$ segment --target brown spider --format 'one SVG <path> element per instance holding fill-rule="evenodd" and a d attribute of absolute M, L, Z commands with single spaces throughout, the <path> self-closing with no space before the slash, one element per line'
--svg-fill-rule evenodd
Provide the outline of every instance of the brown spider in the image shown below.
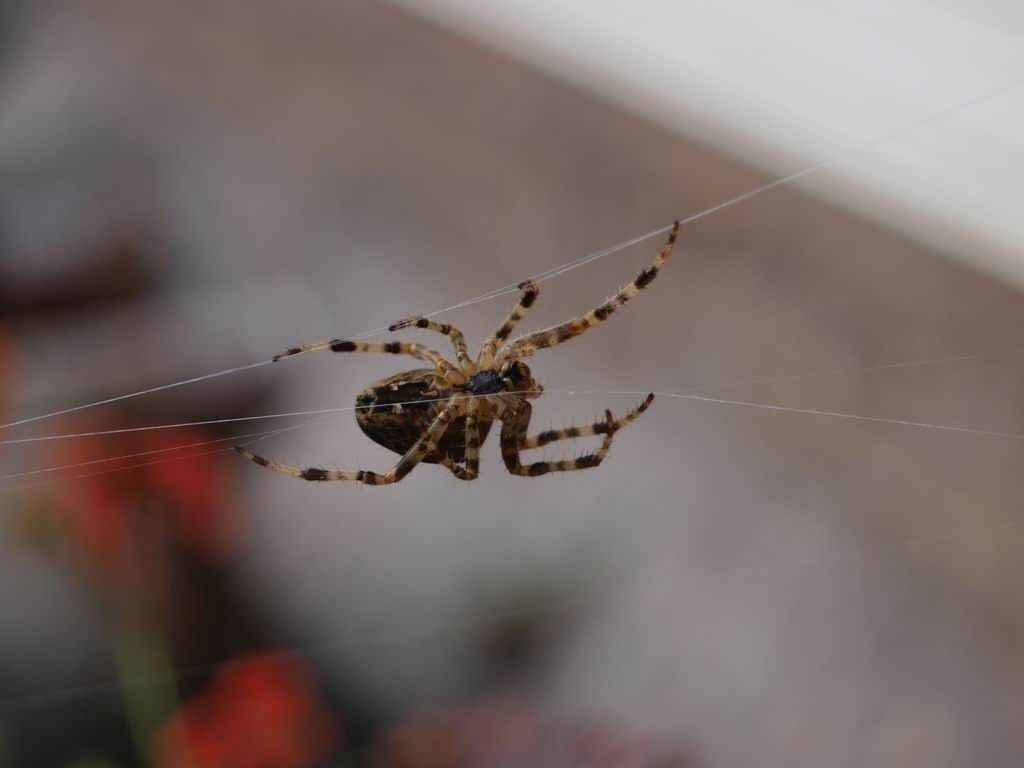
<path fill-rule="evenodd" d="M 619 292 L 591 312 L 554 326 L 505 342 L 540 293 L 533 280 L 521 283 L 522 297 L 498 330 L 484 342 L 476 362 L 471 360 L 463 333 L 449 324 L 416 317 L 392 324 L 391 331 L 410 326 L 436 331 L 450 337 L 459 366 L 455 366 L 436 351 L 415 343 L 396 342 L 376 343 L 340 340 L 297 347 L 275 357 L 275 361 L 297 354 L 325 348 L 335 352 L 381 352 L 407 355 L 430 362 L 434 367 L 402 372 L 372 385 L 356 396 L 356 420 L 368 438 L 403 456 L 388 472 L 331 470 L 283 465 L 236 446 L 237 452 L 260 466 L 308 481 L 352 480 L 371 485 L 392 484 L 402 479 L 420 462 L 443 464 L 459 479 L 472 480 L 479 475 L 479 449 L 496 418 L 502 421 L 500 441 L 504 463 L 511 474 L 533 477 L 555 471 L 570 471 L 598 466 L 609 451 L 614 433 L 644 412 L 653 400 L 653 394 L 618 420 L 606 409 L 605 419 L 587 426 L 545 431 L 531 437 L 526 436 L 533 407 L 529 402 L 543 392 L 521 359 L 575 337 L 606 319 L 654 280 L 675 243 L 679 225 L 677 221 L 656 258 Z M 595 451 L 566 461 L 541 461 L 525 465 L 520 462 L 520 452 L 564 439 L 604 434 L 601 446 Z"/>

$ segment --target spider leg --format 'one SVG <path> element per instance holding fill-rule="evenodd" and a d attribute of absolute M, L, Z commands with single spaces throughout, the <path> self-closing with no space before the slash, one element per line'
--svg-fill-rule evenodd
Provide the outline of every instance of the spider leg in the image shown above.
<path fill-rule="evenodd" d="M 476 367 L 470 357 L 465 337 L 461 330 L 451 324 L 436 322 L 420 316 L 416 316 L 399 321 L 390 325 L 388 330 L 393 332 L 408 327 L 413 327 L 436 331 L 449 337 L 452 343 L 456 357 L 464 374 L 471 377 L 476 371 Z"/>
<path fill-rule="evenodd" d="M 466 412 L 465 431 L 466 435 L 465 456 L 465 470 L 470 479 L 477 477 L 479 473 L 479 456 L 480 444 L 479 415 L 480 405 L 478 400 L 474 398 L 466 401 Z"/>
<path fill-rule="evenodd" d="M 417 440 L 394 466 L 383 474 L 367 471 L 328 470 L 321 468 L 304 468 L 279 463 L 255 454 L 240 446 L 236 446 L 235 450 L 248 460 L 263 467 L 300 479 L 311 481 L 355 481 L 370 485 L 383 485 L 396 483 L 402 479 L 433 450 L 453 419 L 459 415 L 462 406 L 452 398 L 439 413 L 423 435 Z"/>
<path fill-rule="evenodd" d="M 479 412 L 479 401 L 474 398 L 465 401 L 465 463 L 461 466 L 457 464 L 447 456 L 439 462 L 451 471 L 458 478 L 462 480 L 472 480 L 477 478 L 479 474 L 479 461 L 480 437 L 478 416 Z"/>
<path fill-rule="evenodd" d="M 621 306 L 636 296 L 653 281 L 669 256 L 677 237 L 679 226 L 677 221 L 671 231 L 667 240 L 652 263 L 640 271 L 634 280 L 621 289 L 617 294 L 592 311 L 563 323 L 520 337 L 508 343 L 498 354 L 501 359 L 526 357 L 541 349 L 553 347 L 579 335 L 608 318 Z"/>
<path fill-rule="evenodd" d="M 470 476 L 469 472 L 463 466 L 455 464 L 449 457 L 444 457 L 439 463 L 450 470 L 458 479 L 469 481 L 475 479 L 475 476 Z"/>
<path fill-rule="evenodd" d="M 555 461 L 540 461 L 525 465 L 521 463 L 519 454 L 523 450 L 532 410 L 529 402 L 523 401 L 518 405 L 507 409 L 502 416 L 503 423 L 500 441 L 503 459 L 509 472 L 515 475 L 533 477 L 557 471 L 562 472 L 573 471 L 598 466 L 608 453 L 616 429 L 616 421 L 610 411 L 606 411 L 606 420 L 600 431 L 604 436 L 601 446 L 594 452 L 581 455 L 571 460 Z"/>
<path fill-rule="evenodd" d="M 655 396 L 650 393 L 641 404 L 627 412 L 625 416 L 609 421 L 598 421 L 590 425 L 579 427 L 571 427 L 555 430 L 547 430 L 531 437 L 526 437 L 520 446 L 520 450 L 538 448 L 559 440 L 589 436 L 593 435 L 613 433 L 635 420 L 649 407 Z"/>
<path fill-rule="evenodd" d="M 519 284 L 519 288 L 523 291 L 519 301 L 499 328 L 491 336 L 486 339 L 481 348 L 477 363 L 478 368 L 485 369 L 493 366 L 496 350 L 508 337 L 533 304 L 539 294 L 539 286 L 530 279 Z"/>
<path fill-rule="evenodd" d="M 452 365 L 440 352 L 420 344 L 403 342 L 379 342 L 375 343 L 335 339 L 328 342 L 320 342 L 292 348 L 274 357 L 275 363 L 291 356 L 312 351 L 329 350 L 335 352 L 370 352 L 409 355 L 413 357 L 431 362 L 449 383 L 457 386 L 465 383 L 467 379 L 463 373 Z"/>

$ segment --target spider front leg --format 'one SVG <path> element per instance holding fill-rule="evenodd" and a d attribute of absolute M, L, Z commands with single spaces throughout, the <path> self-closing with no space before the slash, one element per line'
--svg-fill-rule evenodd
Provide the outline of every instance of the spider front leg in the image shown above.
<path fill-rule="evenodd" d="M 520 450 L 538 448 L 559 440 L 576 438 L 609 433 L 609 429 L 613 433 L 635 420 L 650 406 L 654 399 L 654 393 L 647 395 L 644 401 L 634 408 L 628 411 L 626 415 L 618 419 L 593 422 L 593 424 L 579 427 L 571 427 L 555 430 L 548 430 L 531 437 L 524 437 Z M 606 417 L 611 412 L 606 411 Z"/>
<path fill-rule="evenodd" d="M 392 332 L 408 327 L 413 327 L 435 331 L 449 337 L 452 343 L 456 357 L 463 372 L 466 376 L 472 376 L 476 371 L 476 367 L 470 357 L 464 334 L 456 327 L 450 324 L 433 321 L 421 316 L 415 316 L 397 322 L 390 325 L 388 330 Z"/>
<path fill-rule="evenodd" d="M 502 345 L 533 304 L 539 294 L 539 287 L 533 280 L 526 280 L 517 286 L 523 291 L 519 301 L 501 326 L 483 344 L 478 358 L 477 365 L 481 370 L 493 367 L 497 348 Z"/>
<path fill-rule="evenodd" d="M 314 351 L 328 350 L 339 353 L 356 352 L 369 352 L 407 355 L 431 362 L 451 385 L 460 386 L 466 383 L 467 378 L 460 370 L 456 368 L 439 352 L 423 345 L 398 341 L 374 343 L 337 339 L 291 348 L 273 358 L 274 362 L 296 355 Z"/>
<path fill-rule="evenodd" d="M 635 278 L 614 296 L 592 311 L 561 324 L 520 337 L 508 343 L 499 353 L 500 359 L 515 359 L 529 356 L 538 350 L 555 346 L 579 335 L 610 317 L 616 310 L 636 296 L 653 281 L 665 263 L 676 241 L 680 222 L 676 221 L 667 240 L 652 263 L 640 271 Z"/>
<path fill-rule="evenodd" d="M 541 461 L 523 465 L 520 460 L 520 452 L 525 449 L 528 441 L 527 432 L 533 409 L 528 402 L 522 401 L 517 405 L 508 409 L 502 417 L 503 423 L 500 442 L 503 459 L 509 472 L 516 475 L 534 477 L 556 471 L 571 471 L 595 467 L 601 463 L 607 454 L 618 426 L 610 411 L 606 411 L 606 422 L 581 429 L 588 430 L 580 434 L 604 434 L 604 438 L 600 447 L 592 453 L 584 454 L 573 459 L 560 461 Z"/>
<path fill-rule="evenodd" d="M 236 446 L 235 450 L 247 459 L 260 466 L 300 479 L 317 482 L 324 481 L 355 481 L 370 485 L 384 485 L 396 483 L 402 479 L 431 452 L 435 450 L 439 441 L 454 418 L 460 415 L 462 406 L 453 398 L 448 401 L 422 436 L 417 440 L 394 466 L 383 474 L 367 471 L 328 470 L 321 468 L 304 468 L 279 463 L 255 454 L 240 446 Z"/>

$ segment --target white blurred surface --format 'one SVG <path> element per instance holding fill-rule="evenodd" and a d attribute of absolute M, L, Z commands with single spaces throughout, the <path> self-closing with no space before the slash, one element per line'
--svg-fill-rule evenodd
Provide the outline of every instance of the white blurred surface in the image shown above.
<path fill-rule="evenodd" d="M 1024 81 L 1024 5 L 1006 0 L 922 0 L 843 2 L 838 0 L 724 1 L 714 3 L 643 0 L 632 2 L 549 0 L 479 3 L 468 0 L 391 0 L 397 4 L 451 26 L 560 79 L 567 80 L 683 134 L 690 135 L 773 176 L 783 176 L 990 93 L 991 97 L 876 146 L 853 154 L 799 181 L 830 199 L 1001 276 L 1024 282 L 1024 233 L 1018 225 L 1024 190 L 1019 180 L 1024 163 L 1024 87 L 1001 88 Z"/>

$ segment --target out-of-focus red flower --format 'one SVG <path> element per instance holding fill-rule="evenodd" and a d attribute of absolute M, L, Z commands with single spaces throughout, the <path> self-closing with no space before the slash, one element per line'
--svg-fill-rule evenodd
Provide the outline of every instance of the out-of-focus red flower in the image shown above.
<path fill-rule="evenodd" d="M 612 722 L 574 720 L 544 717 L 523 700 L 500 698 L 484 701 L 468 708 L 429 713 L 409 720 L 387 731 L 379 740 L 373 754 L 375 768 L 492 768 L 496 766 L 534 766 L 546 768 L 692 768 L 695 764 L 687 751 L 661 743 L 656 739 Z"/>
<path fill-rule="evenodd" d="M 249 656 L 225 664 L 217 673 L 207 691 L 183 704 L 161 728 L 151 744 L 151 757 L 157 768 L 307 768 L 330 753 L 337 740 L 337 728 L 333 719 L 316 697 L 313 676 L 301 661 L 284 654 L 264 653 Z"/>
<path fill-rule="evenodd" d="M 110 438 L 78 438 L 63 442 L 43 459 L 50 466 L 83 465 L 74 470 L 84 475 L 52 486 L 57 526 L 67 532 L 75 554 L 84 561 L 93 573 L 122 584 L 160 566 L 176 545 L 207 561 L 216 562 L 230 554 L 236 542 L 239 521 L 224 453 L 202 453 L 209 447 L 195 447 L 174 451 L 174 447 L 206 442 L 214 438 L 197 430 L 175 430 L 174 434 L 138 432 Z M 66 430 L 70 432 L 87 432 L 109 427 L 81 421 Z M 126 461 L 92 464 L 97 459 L 143 453 Z"/>
<path fill-rule="evenodd" d="M 172 520 L 178 537 L 197 554 L 211 561 L 219 560 L 229 554 L 236 541 L 238 519 L 234 511 L 231 488 L 225 457 L 234 455 L 221 452 L 157 463 L 143 468 L 151 491 L 173 504 Z M 208 434 L 203 433 L 150 434 L 145 439 L 146 451 L 169 449 L 179 445 L 197 443 L 212 439 Z M 174 457 L 174 453 L 168 451 L 152 455 Z M 191 451 L 210 450 L 208 447 L 187 449 Z"/>

